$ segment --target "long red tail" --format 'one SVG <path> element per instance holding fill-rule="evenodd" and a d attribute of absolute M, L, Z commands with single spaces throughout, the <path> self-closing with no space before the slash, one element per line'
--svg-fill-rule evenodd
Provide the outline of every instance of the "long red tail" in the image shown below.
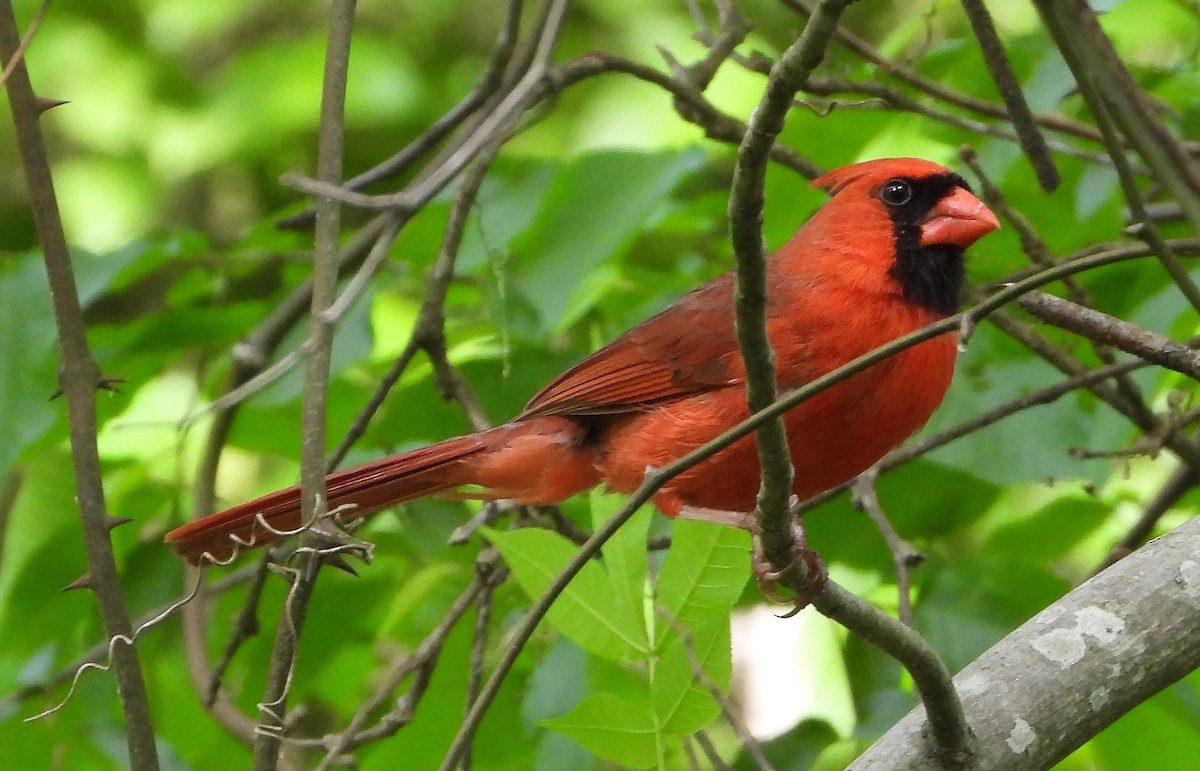
<path fill-rule="evenodd" d="M 360 518 L 399 503 L 469 485 L 481 485 L 480 497 L 491 499 L 507 498 L 526 503 L 555 503 L 599 482 L 591 450 L 585 445 L 585 428 L 571 419 L 547 415 L 456 438 L 327 475 L 328 511 L 352 505 L 338 516 L 344 521 Z M 240 552 L 270 544 L 302 526 L 300 487 L 293 486 L 194 521 L 167 533 L 166 539 L 188 562 L 199 565 L 207 561 L 224 563 Z"/>

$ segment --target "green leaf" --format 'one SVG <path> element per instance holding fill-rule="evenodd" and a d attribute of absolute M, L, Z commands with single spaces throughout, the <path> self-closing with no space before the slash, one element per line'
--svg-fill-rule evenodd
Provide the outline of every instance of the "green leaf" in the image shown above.
<path fill-rule="evenodd" d="M 653 716 L 645 703 L 634 704 L 613 693 L 596 693 L 588 696 L 572 711 L 561 717 L 543 721 L 543 725 L 565 734 L 600 757 L 629 767 L 641 769 L 654 766 L 660 755 L 659 735 L 655 728 Z"/>
<path fill-rule="evenodd" d="M 613 599 L 621 615 L 636 619 L 645 619 L 647 583 L 647 535 L 650 523 L 654 515 L 652 507 L 643 505 L 617 532 L 604 546 L 602 552 L 603 562 L 611 587 Z M 595 489 L 588 494 L 594 529 L 598 529 L 625 504 L 625 497 L 609 495 Z"/>
<path fill-rule="evenodd" d="M 0 573 L 0 639 L 4 639 L 3 653 L 21 658 L 59 642 L 69 646 L 80 628 L 85 628 L 90 617 L 79 612 L 79 592 L 61 593 L 59 589 L 82 575 L 87 568 L 80 536 L 74 479 L 69 473 L 71 458 L 65 449 L 55 448 L 50 451 L 38 453 L 21 467 L 20 486 L 6 524 L 3 569 Z"/>
<path fill-rule="evenodd" d="M 561 172 L 562 164 L 543 160 L 511 159 L 502 155 L 496 165 L 497 174 L 490 174 L 482 186 L 478 199 L 476 224 L 465 231 L 458 266 L 463 271 L 488 272 L 511 241 L 530 226 L 538 215 L 547 190 L 554 182 L 556 175 Z M 439 241 L 441 234 L 439 230 L 435 244 Z"/>
<path fill-rule="evenodd" d="M 1045 565 L 1032 565 L 1015 554 L 987 553 L 950 562 L 931 559 L 924 563 L 918 574 L 920 600 L 915 609 L 917 626 L 953 672 L 959 670 L 1035 613 L 1063 595 L 1070 587 L 1069 583 L 1056 576 Z"/>
<path fill-rule="evenodd" d="M 731 660 L 730 622 L 727 614 L 720 614 L 693 625 L 687 636 L 672 633 L 654 666 L 651 681 L 652 701 L 658 724 L 664 734 L 678 736 L 692 733 L 705 727 L 720 714 L 719 706 L 708 689 L 716 686 L 722 693 L 727 690 L 732 669 Z"/>
<path fill-rule="evenodd" d="M 577 706 L 587 694 L 587 689 L 590 684 L 586 677 L 588 657 L 580 648 L 564 637 L 557 637 L 541 656 L 528 679 L 528 686 L 521 705 L 521 719 L 528 728 L 538 725 L 544 720 L 566 713 Z"/>
<path fill-rule="evenodd" d="M 385 640 L 397 636 L 401 627 L 409 622 L 421 607 L 425 599 L 438 587 L 451 578 L 460 578 L 463 571 L 460 566 L 444 561 L 435 561 L 420 569 L 406 571 L 406 580 L 391 595 L 383 621 L 379 624 L 377 635 L 378 639 Z"/>
<path fill-rule="evenodd" d="M 1004 524 L 993 533 L 984 547 L 986 552 L 1014 554 L 1031 563 L 1052 562 L 1066 554 L 1088 535 L 1104 525 L 1112 509 L 1101 501 L 1091 497 L 1075 496 L 1049 497 L 1058 490 L 1037 488 L 1002 501 L 1009 515 Z M 1037 505 L 1040 501 L 1048 498 L 1047 502 Z"/>
<path fill-rule="evenodd" d="M 749 574 L 750 538 L 745 531 L 712 523 L 677 519 L 674 523 L 672 543 L 659 576 L 656 600 L 663 611 L 686 626 L 716 615 L 727 615 L 741 593 Z"/>
<path fill-rule="evenodd" d="M 1153 769 L 1157 771 L 1187 771 L 1195 768 L 1195 760 L 1200 754 L 1200 738 L 1195 720 L 1190 719 L 1171 703 L 1177 699 L 1169 689 L 1155 696 L 1123 716 L 1091 741 L 1099 767 L 1109 769 Z"/>
<path fill-rule="evenodd" d="M 21 258 L 10 258 L 0 261 L 0 437 L 0 475 L 4 474 L 24 450 L 50 431 L 64 402 L 48 400 L 58 387 L 54 369 L 56 331 L 44 270 L 39 260 L 27 255 Z"/>
<path fill-rule="evenodd" d="M 1097 482 L 1105 470 L 1100 464 L 1083 464 L 1069 454 L 1071 446 L 1088 446 L 1092 435 L 1103 426 L 1117 425 L 1127 431 L 1125 422 L 1109 409 L 1093 415 L 1079 408 L 1077 395 L 1068 395 L 1052 403 L 1023 410 L 934 451 L 929 457 L 944 465 L 957 468 L 997 484 L 1040 481 L 1050 478 L 1086 478 Z M 924 432 L 931 433 L 950 427 L 1004 403 L 1061 380 L 1061 374 L 988 325 L 981 326 L 971 340 L 970 346 L 959 362 L 957 375 L 944 401 Z"/>
<path fill-rule="evenodd" d="M 603 261 L 625 248 L 658 210 L 666 196 L 685 174 L 699 167 L 704 155 L 694 150 L 651 153 L 606 151 L 585 155 L 562 168 L 540 202 L 539 214 L 528 229 L 512 243 L 511 275 L 513 284 L 532 304 L 546 328 L 562 329 L 566 310 L 571 309 L 570 318 L 577 318 L 596 294 L 588 277 Z"/>
<path fill-rule="evenodd" d="M 836 731 L 825 721 L 809 720 L 801 723 L 783 735 L 763 744 L 764 753 L 774 769 L 778 771 L 809 771 L 820 754 L 838 739 Z M 733 765 L 739 771 L 755 771 L 761 767 L 749 753 L 741 752 Z"/>
<path fill-rule="evenodd" d="M 623 610 L 613 598 L 611 584 L 605 570 L 595 562 L 588 562 L 549 609 L 547 620 L 553 628 L 586 650 L 606 658 L 617 659 L 648 650 L 645 628 L 640 617 Z M 538 599 L 575 553 L 577 549 L 573 544 L 554 533 L 533 528 L 509 532 L 485 529 L 487 537 L 501 553 L 525 593 L 533 600 Z"/>

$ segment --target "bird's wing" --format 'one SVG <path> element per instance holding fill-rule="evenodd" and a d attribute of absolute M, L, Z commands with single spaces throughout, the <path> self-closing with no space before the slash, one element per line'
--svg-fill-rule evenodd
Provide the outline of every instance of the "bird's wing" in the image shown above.
<path fill-rule="evenodd" d="M 745 375 L 734 332 L 732 297 L 735 276 L 728 273 L 694 291 L 594 353 L 550 383 L 530 400 L 520 418 L 542 415 L 595 415 L 634 411 L 655 403 L 693 393 L 741 384 Z"/>

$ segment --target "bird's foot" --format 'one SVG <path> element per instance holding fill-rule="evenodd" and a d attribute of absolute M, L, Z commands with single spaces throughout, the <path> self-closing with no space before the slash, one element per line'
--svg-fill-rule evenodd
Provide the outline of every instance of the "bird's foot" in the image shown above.
<path fill-rule="evenodd" d="M 791 522 L 792 538 L 790 563 L 779 570 L 766 556 L 761 533 L 753 534 L 754 551 L 752 557 L 752 568 L 761 592 L 773 601 L 794 606 L 781 618 L 789 618 L 807 606 L 821 594 L 828 582 L 828 571 L 824 562 L 816 551 L 808 547 L 802 523 L 799 518 L 793 518 Z M 789 588 L 796 592 L 789 597 L 781 596 L 778 590 L 781 579 L 787 579 Z"/>

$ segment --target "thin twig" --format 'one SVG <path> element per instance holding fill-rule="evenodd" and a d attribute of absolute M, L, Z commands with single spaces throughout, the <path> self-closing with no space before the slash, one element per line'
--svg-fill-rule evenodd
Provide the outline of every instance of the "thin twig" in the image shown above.
<path fill-rule="evenodd" d="M 1001 330 L 1028 348 L 1044 360 L 1068 376 L 1077 376 L 1089 371 L 1086 366 L 1038 333 L 1029 325 L 1011 315 L 1000 312 L 993 315 L 991 321 Z M 1157 434 L 1163 430 L 1162 422 L 1145 404 L 1131 402 L 1109 384 L 1098 382 L 1088 388 L 1093 394 L 1126 417 L 1145 434 Z M 1200 450 L 1192 443 L 1172 434 L 1166 438 L 1166 446 L 1179 457 L 1190 465 L 1200 468 Z"/>
<path fill-rule="evenodd" d="M 304 315 L 311 305 L 312 283 L 310 279 L 295 288 L 260 325 L 233 347 L 232 355 L 236 366 L 221 396 L 184 416 L 179 423 L 184 427 L 209 413 L 221 414 L 231 409 L 276 381 L 308 356 L 313 346 L 311 338 L 268 366 L 271 355 L 285 336 Z M 364 225 L 342 251 L 338 276 L 351 272 L 364 273 L 363 267 L 368 261 L 377 266 L 391 245 L 391 240 L 404 220 L 390 213 L 383 213 Z M 340 309 L 348 309 L 358 297 L 366 282 L 356 281 L 346 288 L 336 305 Z M 218 455 L 223 442 L 218 442 L 213 451 Z M 340 319 L 327 317 L 327 319 L 335 325 Z"/>
<path fill-rule="evenodd" d="M 1007 57 L 988 10 L 982 0 L 960 0 L 978 42 L 985 62 L 1006 106 L 1009 118 L 1015 128 L 1018 142 L 1033 168 L 1043 190 L 1050 193 L 1060 185 L 1061 178 L 1022 92 L 1020 84 Z"/>
<path fill-rule="evenodd" d="M 209 590 L 204 585 L 205 571 L 189 566 L 184 572 L 186 582 L 199 581 L 200 591 L 182 610 L 183 643 L 189 678 L 193 688 L 203 699 L 211 687 L 213 673 L 208 661 L 208 647 L 205 633 L 207 626 L 207 605 L 206 596 Z M 206 705 L 207 710 L 227 733 L 248 747 L 253 747 L 255 723 L 240 711 L 227 694 L 219 688 L 212 703 Z"/>
<path fill-rule="evenodd" d="M 1200 471 L 1186 465 L 1181 465 L 1173 471 L 1171 475 L 1147 505 L 1138 520 L 1118 542 L 1114 545 L 1101 563 L 1092 573 L 1098 573 L 1111 566 L 1131 553 L 1145 543 L 1164 514 L 1168 511 L 1189 491 L 1200 483 Z"/>
<path fill-rule="evenodd" d="M 982 198 L 1001 219 L 1009 223 L 1018 234 L 1022 250 L 1035 265 L 1046 267 L 1055 264 L 1048 246 L 1029 220 L 1020 212 L 1010 206 L 1005 196 L 993 183 L 982 167 L 974 150 L 965 146 L 959 150 L 959 156 L 973 171 L 980 181 Z M 1128 375 L 1121 375 L 1114 378 L 1114 386 L 1124 399 L 1144 410 L 1145 400 L 1137 383 Z M 1090 292 L 1076 278 L 1068 277 L 1063 280 L 1070 299 L 1081 305 L 1092 307 L 1093 303 Z M 1093 341 L 1092 345 L 1098 357 L 1107 365 L 1116 362 L 1113 348 Z"/>
<path fill-rule="evenodd" d="M 1020 307 L 1042 321 L 1083 336 L 1091 340 L 1110 345 L 1148 361 L 1200 381 L 1200 353 L 1182 343 L 1110 315 L 1043 292 L 1030 292 L 1017 300 Z"/>
<path fill-rule="evenodd" d="M 701 730 L 694 733 L 693 736 L 696 742 L 701 748 L 713 771 L 733 771 L 732 767 L 724 761 L 719 752 L 708 736 L 707 732 Z"/>
<path fill-rule="evenodd" d="M 251 576 L 249 590 L 233 626 L 233 630 L 217 662 L 212 669 L 207 690 L 203 697 L 203 703 L 206 708 L 211 708 L 217 701 L 221 682 L 225 673 L 241 645 L 259 632 L 258 610 L 269 571 L 271 555 L 267 550 L 258 561 Z"/>
<path fill-rule="evenodd" d="M 898 533 L 888 518 L 879 501 L 875 485 L 879 470 L 877 466 L 860 475 L 851 483 L 852 504 L 859 510 L 868 515 L 882 536 L 892 557 L 898 596 L 898 616 L 900 621 L 911 628 L 915 628 L 912 613 L 911 586 L 911 571 L 924 560 L 924 555 Z"/>
<path fill-rule="evenodd" d="M 719 110 L 692 85 L 646 65 L 605 52 L 599 51 L 589 53 L 562 65 L 554 71 L 554 81 L 560 90 L 592 77 L 604 74 L 626 74 L 668 91 L 674 99 L 674 107 L 681 118 L 703 129 L 709 139 L 738 145 L 746 134 L 748 124 Z M 811 180 L 823 172 L 814 162 L 784 144 L 772 144 L 769 151 L 770 160 L 794 171 Z"/>
<path fill-rule="evenodd" d="M 936 99 L 988 117 L 1007 120 L 1008 115 L 1004 105 L 991 102 L 954 89 L 941 82 L 925 76 L 901 62 L 887 57 L 866 41 L 840 25 L 836 32 L 837 40 L 850 51 L 874 65 L 884 74 L 892 77 Z M 1102 139 L 1098 130 L 1087 124 L 1059 114 L 1033 116 L 1035 123 L 1043 128 L 1100 143 Z M 802 0 L 780 0 L 790 8 L 807 17 L 812 12 Z M 1188 148 L 1194 151 L 1200 149 L 1200 143 L 1191 143 Z"/>
<path fill-rule="evenodd" d="M 1182 206 L 1194 229 L 1200 232 L 1200 168 L 1164 123 L 1146 91 L 1139 86 L 1104 32 L 1095 13 L 1084 0 L 1033 0 L 1071 71 L 1100 127 L 1114 160 L 1120 164 L 1124 154 L 1122 144 L 1101 125 L 1108 110 L 1128 141 Z"/>
<path fill-rule="evenodd" d="M 1091 386 L 1096 383 L 1146 367 L 1148 363 L 1138 360 L 1131 360 L 1091 370 L 1063 380 L 1050 386 L 1034 391 L 991 409 L 947 429 L 896 449 L 886 455 L 877 465 L 878 474 L 882 474 L 895 469 L 914 459 L 1025 410 L 1052 403 L 1068 393 Z M 799 503 L 793 507 L 792 514 L 798 516 L 825 503 L 850 489 L 853 484 L 852 480 Z"/>
<path fill-rule="evenodd" d="M 321 747 L 327 752 L 321 767 L 326 768 L 347 751 L 368 741 L 393 734 L 411 720 L 411 709 L 405 709 L 403 705 L 413 706 L 419 696 L 418 682 L 414 682 L 406 699 L 369 729 L 367 724 L 373 714 L 392 698 L 397 688 L 412 675 L 424 671 L 426 679 L 449 635 L 477 598 L 485 583 L 477 577 L 456 599 L 438 624 L 411 653 L 403 657 L 386 675 L 343 730 L 319 740 L 296 740 L 299 746 Z"/>
<path fill-rule="evenodd" d="M 493 147 L 466 169 L 454 201 L 438 255 L 428 281 L 420 310 L 408 343 L 381 380 L 367 403 L 359 412 L 326 465 L 331 469 L 339 465 L 353 445 L 365 432 L 369 422 L 382 405 L 387 395 L 403 374 L 419 349 L 425 349 L 433 359 L 445 359 L 445 299 L 454 275 L 454 267 L 468 218 L 497 148 Z"/>
<path fill-rule="evenodd" d="M 1116 54 L 1090 9 L 1072 0 L 1040 0 L 1039 7 L 1074 73 L 1082 94 L 1093 114 L 1114 162 L 1123 193 L 1134 217 L 1136 234 L 1153 248 L 1166 270 L 1195 309 L 1200 312 L 1200 290 L 1161 236 L 1152 218 L 1147 214 L 1123 146 L 1113 123 L 1119 123 L 1126 136 L 1137 146 L 1143 158 L 1172 191 L 1195 229 L 1200 231 L 1200 171 L 1178 145 Z M 1091 43 L 1085 44 L 1066 29 L 1062 13 L 1081 13 L 1079 23 Z M 1075 9 L 1067 9 L 1066 2 L 1076 5 Z"/>
<path fill-rule="evenodd" d="M 513 131 L 517 120 L 531 104 L 536 103 L 545 89 L 544 78 L 550 71 L 550 60 L 564 20 L 568 0 L 550 0 L 547 24 L 541 30 L 530 67 L 507 95 L 451 155 L 403 191 L 383 196 L 366 196 L 347 190 L 336 183 L 325 180 L 311 180 L 288 174 L 284 181 L 300 190 L 366 209 L 395 209 L 410 213 L 423 206 L 439 192 L 487 145 Z"/>
<path fill-rule="evenodd" d="M 886 84 L 869 81 L 853 81 L 842 77 L 823 76 L 810 78 L 804 87 L 805 93 L 827 96 L 842 94 L 854 94 L 867 96 L 875 100 L 883 107 L 908 112 L 959 128 L 967 132 L 1012 141 L 1018 141 L 1018 133 L 1004 125 L 995 125 L 969 117 L 960 116 L 922 103 L 899 89 Z M 1071 143 L 1055 139 L 1046 141 L 1049 149 L 1061 154 L 1075 157 L 1106 166 L 1113 166 L 1113 161 L 1107 154 L 1079 147 Z M 860 106 L 872 106 L 872 101 L 866 100 Z"/>
<path fill-rule="evenodd" d="M 478 698 L 483 683 L 485 662 L 489 637 L 489 629 L 492 616 L 496 566 L 498 555 L 494 550 L 488 548 L 477 561 L 477 570 L 482 583 L 482 588 L 475 601 L 476 615 L 471 648 L 468 680 L 466 690 L 465 707 L 468 711 Z M 460 764 L 461 771 L 469 771 L 471 764 L 471 743 L 474 736 L 467 736 L 466 745 Z"/>
<path fill-rule="evenodd" d="M 493 96 L 500 85 L 516 45 L 523 8 L 523 0 L 509 0 L 507 13 L 487 65 L 478 82 L 467 95 L 397 153 L 374 167 L 346 181 L 341 186 L 348 190 L 358 191 L 372 184 L 393 178 L 403 173 L 420 158 L 441 142 L 481 108 Z M 309 209 L 276 222 L 279 228 L 297 228 L 309 226 L 314 218 L 313 210 Z"/>
<path fill-rule="evenodd" d="M 552 604 L 581 569 L 600 552 L 601 548 L 635 512 L 667 479 L 658 474 L 651 474 L 639 489 L 571 558 L 510 634 L 509 643 L 502 652 L 493 671 L 461 724 L 440 766 L 441 771 L 450 771 L 458 765 L 477 728 L 519 655 Z"/>
<path fill-rule="evenodd" d="M 340 228 L 340 205 L 333 199 L 323 199 L 316 201 L 315 253 L 312 275 L 311 330 L 312 350 L 308 360 L 303 393 L 301 452 L 301 521 L 314 521 L 325 513 L 325 437 L 326 403 L 334 327 L 325 314 L 335 302 Z M 300 555 L 284 608 L 284 621 L 277 630 L 260 710 L 260 725 L 254 748 L 254 771 L 272 771 L 277 767 L 288 696 L 294 672 L 300 636 L 314 584 L 322 561 L 316 553 Z M 318 179 L 329 184 L 341 183 L 344 133 L 344 111 L 349 57 L 356 1 L 336 0 L 332 3 L 324 70 L 317 158 Z"/>
<path fill-rule="evenodd" d="M 11 515 L 21 489 L 24 476 L 24 472 L 21 466 L 14 466 L 0 478 L 0 572 L 4 567 L 4 557 L 8 553 L 5 548 L 8 534 Z"/>

